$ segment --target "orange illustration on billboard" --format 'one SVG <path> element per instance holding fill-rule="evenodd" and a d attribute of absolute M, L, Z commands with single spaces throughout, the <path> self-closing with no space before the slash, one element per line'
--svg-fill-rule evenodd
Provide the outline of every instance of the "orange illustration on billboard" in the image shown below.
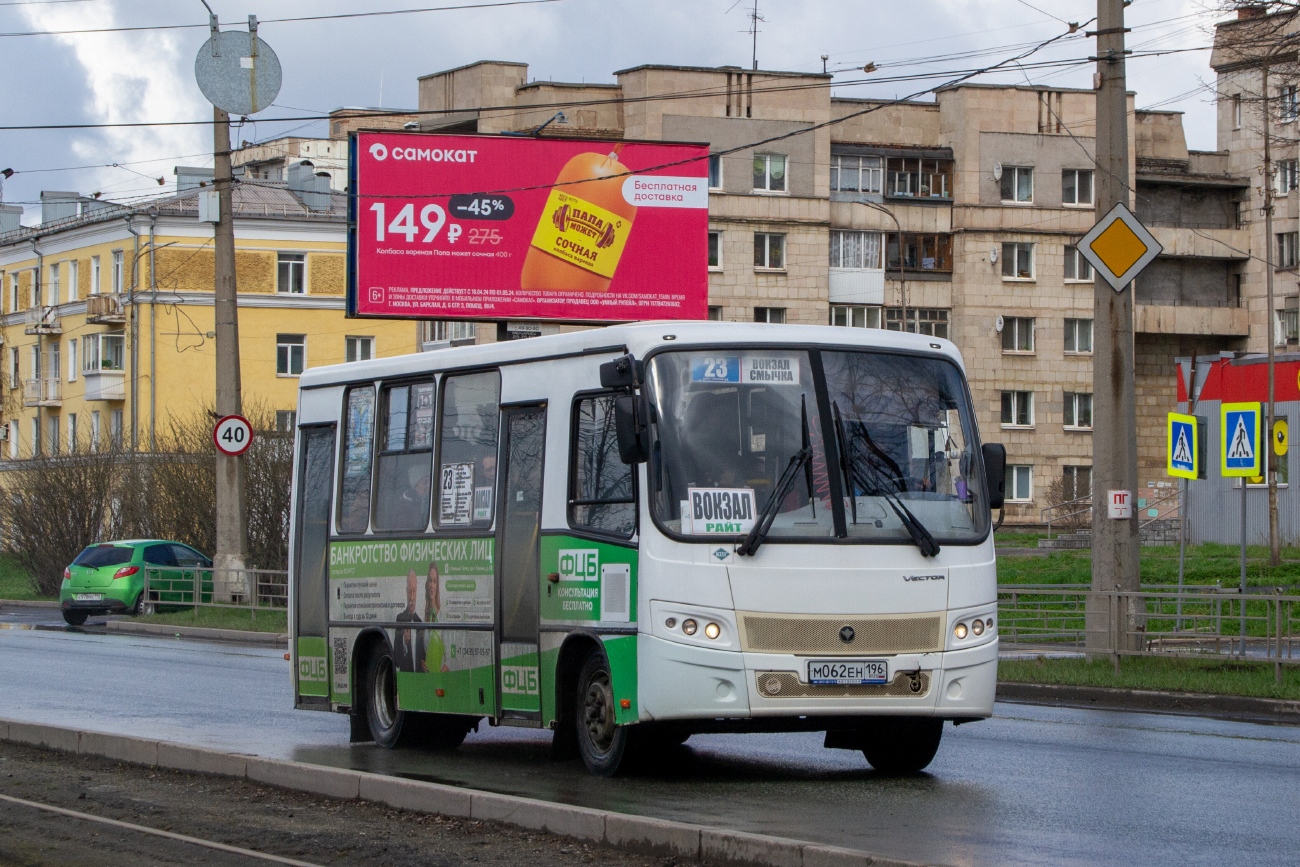
<path fill-rule="evenodd" d="M 627 202 L 623 193 L 623 183 L 631 171 L 618 160 L 621 145 L 616 145 L 610 154 L 582 153 L 571 158 L 559 173 L 542 212 L 521 273 L 521 289 L 606 292 L 615 273 L 635 220 L 637 207 Z"/>

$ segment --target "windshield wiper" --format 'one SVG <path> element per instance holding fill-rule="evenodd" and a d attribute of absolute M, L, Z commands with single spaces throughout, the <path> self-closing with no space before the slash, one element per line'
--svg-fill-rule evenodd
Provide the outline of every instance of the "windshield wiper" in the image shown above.
<path fill-rule="evenodd" d="M 753 555 L 763 543 L 778 512 L 782 503 L 795 483 L 800 469 L 806 466 L 811 468 L 811 458 L 812 454 L 805 402 L 801 420 L 802 426 L 802 447 L 791 459 L 767 502 L 757 517 L 754 525 L 749 534 L 744 538 L 736 549 L 737 554 L 743 556 Z M 811 502 L 813 493 L 811 473 L 806 478 Z"/>
<path fill-rule="evenodd" d="M 940 551 L 940 547 L 930 532 L 885 483 L 893 483 L 895 487 L 901 487 L 902 482 L 887 475 L 885 461 L 901 474 L 901 469 L 879 448 L 861 422 L 857 422 L 855 436 L 860 438 L 869 451 L 858 452 L 865 461 L 861 464 L 848 455 L 846 447 L 852 440 L 843 430 L 844 425 L 837 403 L 833 407 L 835 414 L 837 441 L 841 449 L 841 457 L 850 477 L 845 480 L 852 486 L 860 482 L 864 492 L 882 497 L 894 512 L 914 543 L 925 557 L 935 557 Z M 863 465 L 874 473 L 875 477 L 869 479 L 860 471 Z M 850 503 L 856 505 L 856 491 L 850 490 Z M 856 506 L 853 516 L 856 524 Z"/>

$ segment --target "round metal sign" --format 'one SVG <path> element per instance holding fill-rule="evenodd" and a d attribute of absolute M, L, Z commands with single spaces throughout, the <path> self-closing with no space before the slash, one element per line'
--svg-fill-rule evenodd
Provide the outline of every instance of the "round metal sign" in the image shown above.
<path fill-rule="evenodd" d="M 247 419 L 239 415 L 228 415 L 218 420 L 213 430 L 213 441 L 219 451 L 229 456 L 235 456 L 242 455 L 251 446 L 253 439 L 253 432 L 250 424 Z"/>
<path fill-rule="evenodd" d="M 246 32 L 231 30 L 214 35 L 200 49 L 195 60 L 195 76 L 202 93 L 214 106 L 236 116 L 252 115 L 270 106 L 278 95 L 282 81 L 282 70 L 276 54 L 266 42 Z"/>

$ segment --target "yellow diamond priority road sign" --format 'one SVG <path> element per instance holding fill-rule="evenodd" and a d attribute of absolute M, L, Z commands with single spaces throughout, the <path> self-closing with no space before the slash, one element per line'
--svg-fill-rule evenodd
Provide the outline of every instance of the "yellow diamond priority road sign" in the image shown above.
<path fill-rule="evenodd" d="M 1095 225 L 1076 246 L 1080 253 L 1117 292 L 1122 291 L 1163 249 L 1150 232 L 1124 204 L 1119 203 Z"/>

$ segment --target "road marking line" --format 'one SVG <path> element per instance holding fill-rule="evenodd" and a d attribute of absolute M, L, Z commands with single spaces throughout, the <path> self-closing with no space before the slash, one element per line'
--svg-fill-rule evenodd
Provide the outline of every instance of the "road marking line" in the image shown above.
<path fill-rule="evenodd" d="M 316 863 L 302 861 L 197 838 L 162 830 L 120 821 L 0 794 L 0 800 L 66 816 L 95 822 L 136 832 L 165 838 L 216 850 L 294 867 L 322 867 Z"/>

